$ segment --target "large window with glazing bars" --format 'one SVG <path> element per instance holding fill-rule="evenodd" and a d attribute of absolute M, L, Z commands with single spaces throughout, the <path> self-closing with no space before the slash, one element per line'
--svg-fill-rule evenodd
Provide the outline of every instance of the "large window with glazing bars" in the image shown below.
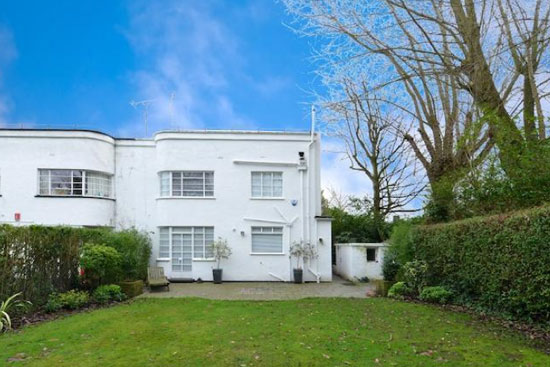
<path fill-rule="evenodd" d="M 251 172 L 251 194 L 252 198 L 281 198 L 283 195 L 283 177 L 282 172 Z"/>
<path fill-rule="evenodd" d="M 173 262 L 173 271 L 190 271 L 192 258 L 200 260 L 207 259 L 213 259 L 214 227 L 192 227 L 159 227 L 159 250 L 158 257 L 164 259 L 171 259 Z"/>
<path fill-rule="evenodd" d="M 163 197 L 214 197 L 214 172 L 210 171 L 166 171 L 160 173 L 160 195 Z"/>
<path fill-rule="evenodd" d="M 39 169 L 39 187 L 38 189 L 39 195 L 48 196 L 82 196 L 89 197 L 112 198 L 112 175 L 107 173 L 85 170 L 61 169 Z"/>

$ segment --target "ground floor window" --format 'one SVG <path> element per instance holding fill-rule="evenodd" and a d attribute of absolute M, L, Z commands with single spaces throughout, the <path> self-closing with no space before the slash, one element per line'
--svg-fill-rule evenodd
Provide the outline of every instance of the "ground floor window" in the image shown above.
<path fill-rule="evenodd" d="M 192 259 L 200 260 L 213 258 L 213 254 L 212 245 L 214 241 L 214 227 L 160 227 L 159 232 L 159 258 L 171 259 L 173 272 L 184 272 L 192 270 Z"/>
<path fill-rule="evenodd" d="M 252 253 L 272 253 L 279 254 L 283 253 L 283 227 L 252 227 L 251 231 L 252 243 Z"/>

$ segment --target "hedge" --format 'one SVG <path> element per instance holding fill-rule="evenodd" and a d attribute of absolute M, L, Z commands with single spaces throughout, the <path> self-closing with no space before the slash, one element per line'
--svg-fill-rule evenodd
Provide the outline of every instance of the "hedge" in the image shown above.
<path fill-rule="evenodd" d="M 78 270 L 82 246 L 86 243 L 94 243 L 103 244 L 116 248 L 126 260 L 122 267 L 129 279 L 145 279 L 147 266 L 151 252 L 150 238 L 145 234 L 132 230 L 116 232 L 108 229 L 94 229 L 57 226 L 52 227 L 44 226 L 20 226 L 0 225 L 0 301 L 18 292 L 22 292 L 22 298 L 31 302 L 36 305 L 43 305 L 47 300 L 49 294 L 53 292 L 62 293 L 80 287 Z"/>
<path fill-rule="evenodd" d="M 459 303 L 467 304 L 484 310 L 502 314 L 511 318 L 526 319 L 538 322 L 550 322 L 550 207 L 542 207 L 534 209 L 497 216 L 476 218 L 445 224 L 415 227 L 412 232 L 412 239 L 416 258 L 427 263 L 427 282 L 431 285 L 442 285 L 452 289 Z"/>

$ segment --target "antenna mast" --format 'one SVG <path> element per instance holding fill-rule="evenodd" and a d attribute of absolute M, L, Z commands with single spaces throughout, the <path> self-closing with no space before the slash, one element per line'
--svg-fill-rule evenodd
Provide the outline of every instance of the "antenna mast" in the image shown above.
<path fill-rule="evenodd" d="M 150 99 L 150 100 L 135 101 L 133 100 L 128 103 L 133 107 L 133 108 L 137 110 L 139 106 L 142 106 L 143 108 L 144 128 L 145 130 L 145 137 L 149 136 L 148 135 L 148 109 L 150 105 L 154 100 Z"/>

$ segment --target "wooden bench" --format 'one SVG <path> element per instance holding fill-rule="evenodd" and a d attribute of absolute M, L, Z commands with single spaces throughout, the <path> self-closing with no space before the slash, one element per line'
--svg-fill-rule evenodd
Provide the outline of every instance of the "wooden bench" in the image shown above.
<path fill-rule="evenodd" d="M 164 274 L 164 270 L 163 267 L 148 267 L 148 276 L 147 281 L 150 289 L 155 288 L 162 287 L 166 287 L 169 292 L 169 287 L 170 283 L 167 278 Z"/>

